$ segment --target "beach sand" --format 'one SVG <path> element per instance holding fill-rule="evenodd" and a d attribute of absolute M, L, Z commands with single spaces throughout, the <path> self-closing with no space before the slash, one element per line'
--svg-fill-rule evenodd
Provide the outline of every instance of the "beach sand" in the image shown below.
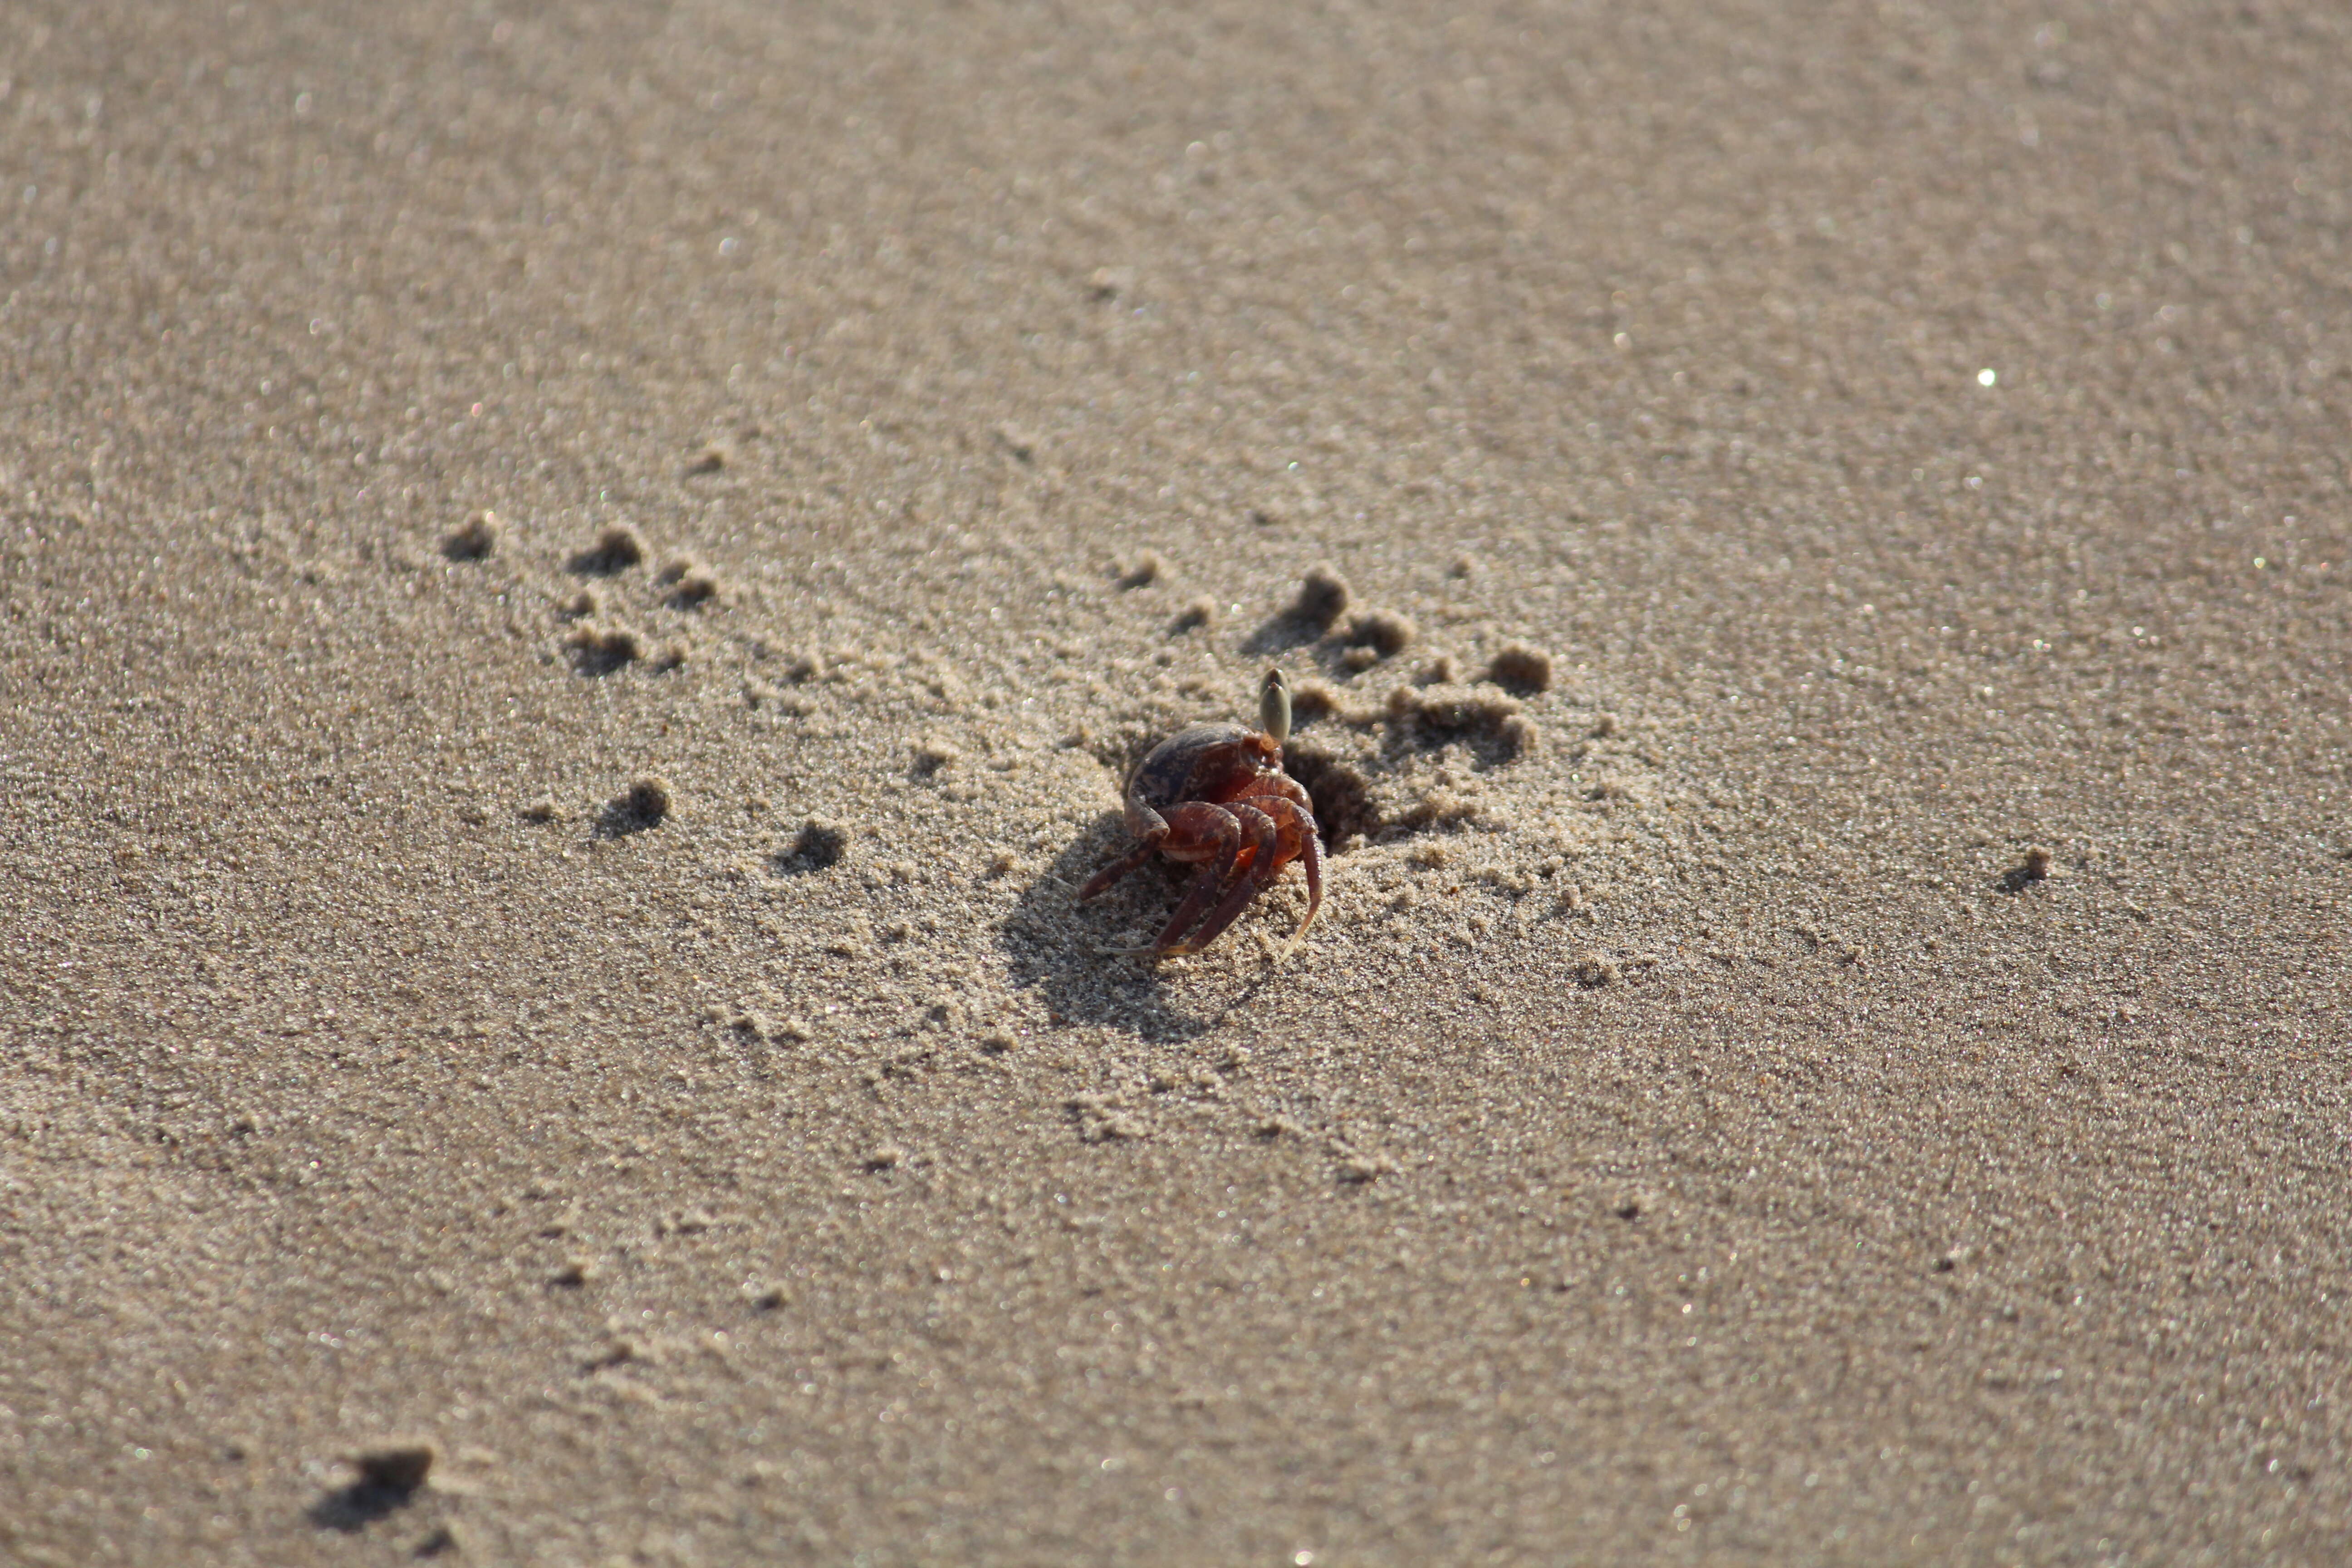
<path fill-rule="evenodd" d="M 434 0 L 306 5 L 18 1 L 0 27 L 0 1558 L 13 1563 L 1306 1563 L 2336 1562 L 2352 1538 L 2347 758 L 2352 26 L 2318 6 L 1698 5 L 888 6 Z M 1149 869 L 1082 907 L 1074 889 L 1120 848 L 1124 769 L 1183 722 L 1246 720 L 1274 664 L 1310 694 L 1290 753 L 1337 837 L 1313 930 L 1296 869 L 1202 955 L 1157 963 L 1097 951 L 1150 938 L 1181 884 Z"/>

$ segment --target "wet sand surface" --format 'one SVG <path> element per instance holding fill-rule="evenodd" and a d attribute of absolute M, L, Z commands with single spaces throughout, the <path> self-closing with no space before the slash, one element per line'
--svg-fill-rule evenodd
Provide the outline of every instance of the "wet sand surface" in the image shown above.
<path fill-rule="evenodd" d="M 0 18 L 0 1556 L 17 1563 L 1545 1563 L 1569 1562 L 2332 1563 L 2352 1531 L 2346 769 L 2352 27 L 2323 7 L 1694 4 L 1090 7 L 437 3 L 142 5 L 29 0 Z M 1122 847 L 1118 785 L 1139 750 L 1186 721 L 1245 719 L 1270 663 L 1307 694 L 1290 755 L 1336 841 L 1314 929 L 1295 869 L 1203 955 L 1156 964 L 1097 952 L 1149 938 L 1181 885 L 1149 869 L 1083 907 L 1074 889 Z"/>

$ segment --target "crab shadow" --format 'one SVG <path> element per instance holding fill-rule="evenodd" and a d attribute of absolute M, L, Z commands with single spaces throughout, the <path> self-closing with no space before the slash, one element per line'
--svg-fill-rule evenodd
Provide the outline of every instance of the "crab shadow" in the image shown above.
<path fill-rule="evenodd" d="M 1246 937 L 1249 912 L 1192 964 L 1191 979 L 1181 984 L 1163 965 L 1144 957 L 1105 953 L 1099 950 L 1146 942 L 1171 913 L 1194 871 L 1161 859 L 1148 861 L 1094 900 L 1077 902 L 1077 891 L 1092 875 L 1131 845 L 1119 813 L 1106 811 L 1025 888 L 998 932 L 1014 986 L 1040 993 L 1055 1024 L 1086 1023 L 1115 1028 L 1154 1042 L 1180 1042 L 1203 1036 L 1253 999 L 1271 976 Z"/>
<path fill-rule="evenodd" d="M 345 1534 L 356 1534 L 373 1523 L 409 1506 L 416 1498 L 418 1490 L 361 1479 L 317 1499 L 305 1512 L 307 1517 L 315 1527 Z"/>

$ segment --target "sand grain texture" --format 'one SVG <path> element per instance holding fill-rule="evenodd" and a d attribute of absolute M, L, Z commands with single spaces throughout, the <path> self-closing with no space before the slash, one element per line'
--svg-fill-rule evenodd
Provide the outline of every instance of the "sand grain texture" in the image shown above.
<path fill-rule="evenodd" d="M 0 16 L 0 1557 L 14 1563 L 1535 1563 L 1570 1561 L 2328 1563 L 2352 1531 L 2346 769 L 2352 33 L 2323 8 L 1768 6 L 1174 7 L 29 4 Z M 1295 874 L 1203 956 L 1156 968 L 1095 951 L 1150 936 L 1178 885 L 1148 870 L 1083 909 L 1072 890 L 1118 848 L 1124 768 L 1179 723 L 1247 716 L 1268 662 L 1301 683 L 1293 763 L 1338 835 L 1324 918 L 1279 963 L 1305 897 Z"/>

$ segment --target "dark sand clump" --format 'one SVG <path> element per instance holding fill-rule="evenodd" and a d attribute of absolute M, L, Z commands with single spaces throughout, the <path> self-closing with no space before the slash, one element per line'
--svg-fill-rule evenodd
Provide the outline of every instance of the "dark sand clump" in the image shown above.
<path fill-rule="evenodd" d="M 1290 608 L 1291 616 L 1318 629 L 1330 627 L 1346 610 L 1350 601 L 1350 590 L 1347 581 L 1330 569 L 1318 567 L 1307 574 Z"/>
<path fill-rule="evenodd" d="M 503 535 L 503 527 L 494 511 L 483 510 L 473 514 L 462 524 L 446 535 L 442 542 L 443 553 L 453 561 L 476 561 L 487 558 L 496 550 Z"/>
<path fill-rule="evenodd" d="M 604 529 L 592 544 L 572 558 L 570 568 L 576 573 L 593 575 L 612 575 L 640 564 L 648 558 L 649 549 L 635 526 L 617 522 Z"/>

